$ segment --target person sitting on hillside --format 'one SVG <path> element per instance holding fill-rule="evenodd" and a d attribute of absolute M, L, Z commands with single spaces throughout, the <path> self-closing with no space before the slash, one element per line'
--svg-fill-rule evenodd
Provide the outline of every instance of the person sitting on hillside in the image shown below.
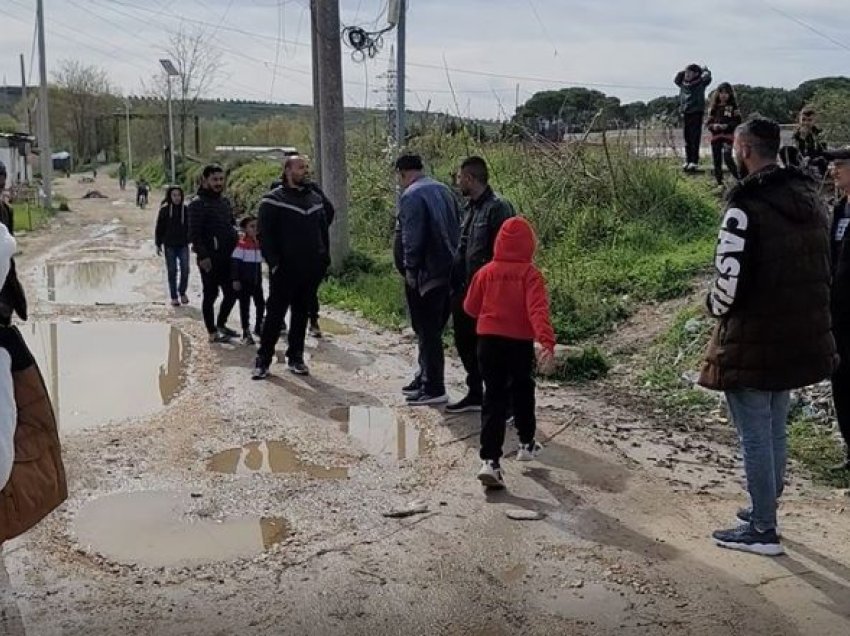
<path fill-rule="evenodd" d="M 713 158 L 715 178 L 719 187 L 723 185 L 723 163 L 725 163 L 729 171 L 737 181 L 738 173 L 732 150 L 735 129 L 741 124 L 742 120 L 735 93 L 731 84 L 724 82 L 719 85 L 711 98 L 707 128 L 711 133 L 711 145 Z"/>
<path fill-rule="evenodd" d="M 800 112 L 798 125 L 793 136 L 794 144 L 798 152 L 799 163 L 815 168 L 822 177 L 826 172 L 828 163 L 824 156 L 827 147 L 822 137 L 822 131 L 816 124 L 816 112 L 813 107 L 807 106 Z"/>
<path fill-rule="evenodd" d="M 683 116 L 684 137 L 686 153 L 686 159 L 683 169 L 689 172 L 696 172 L 699 162 L 699 154 L 705 108 L 705 90 L 712 80 L 711 71 L 705 66 L 701 67 L 697 64 L 692 64 L 676 75 L 674 82 L 680 89 L 680 111 Z"/>

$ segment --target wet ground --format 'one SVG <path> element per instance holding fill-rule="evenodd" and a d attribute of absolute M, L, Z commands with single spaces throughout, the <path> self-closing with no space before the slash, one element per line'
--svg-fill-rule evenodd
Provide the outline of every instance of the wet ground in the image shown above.
<path fill-rule="evenodd" d="M 510 458 L 517 442 L 508 433 L 507 493 L 484 494 L 476 483 L 478 417 L 404 408 L 399 387 L 409 379 L 414 344 L 400 333 L 380 332 L 352 316 L 323 309 L 325 339 L 307 341 L 312 377 L 292 377 L 278 364 L 266 383 L 248 379 L 254 348 L 239 345 L 209 346 L 200 322 L 198 273 L 193 270 L 189 307 L 166 307 L 164 272 L 151 244 L 154 210 L 138 211 L 110 180 L 96 184 L 110 199 L 80 201 L 83 191 L 75 183 L 59 183 L 74 212 L 61 215 L 49 231 L 21 239 L 20 271 L 35 306 L 31 323 L 21 327 L 36 354 L 57 407 L 71 494 L 67 503 L 34 531 L 4 546 L 0 580 L 0 634 L 480 634 L 850 634 L 850 537 L 843 494 L 823 492 L 794 476 L 781 515 L 789 556 L 771 560 L 716 550 L 706 538 L 713 528 L 728 525 L 741 499 L 739 464 L 722 419 L 700 431 L 680 429 L 630 406 L 626 396 L 597 387 L 571 388 L 542 382 L 539 391 L 540 436 L 548 448 L 539 461 L 520 465 Z M 386 516 L 423 501 L 425 509 L 403 519 Z M 512 521 L 508 511 L 539 512 L 539 521 Z M 457 395 L 463 375 L 453 359 L 449 371 Z"/>

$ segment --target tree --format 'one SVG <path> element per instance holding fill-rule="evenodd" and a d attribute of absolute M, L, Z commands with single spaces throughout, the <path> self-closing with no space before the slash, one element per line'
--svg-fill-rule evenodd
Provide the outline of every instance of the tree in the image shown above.
<path fill-rule="evenodd" d="M 4 113 L 0 113 L 0 132 L 18 132 L 22 129 L 20 125 L 16 119 L 12 116 Z"/>
<path fill-rule="evenodd" d="M 825 134 L 828 144 L 833 147 L 842 146 L 850 143 L 850 85 L 846 88 L 827 88 L 819 90 L 809 102 L 816 110 L 821 127 L 825 129 Z"/>
<path fill-rule="evenodd" d="M 187 128 L 189 123 L 197 113 L 198 100 L 213 88 L 220 79 L 224 66 L 220 51 L 213 45 L 212 36 L 201 27 L 189 29 L 181 25 L 178 31 L 173 34 L 163 51 L 164 56 L 172 61 L 179 73 L 179 77 L 172 78 L 172 96 L 176 100 L 175 109 L 177 129 L 175 133 L 179 142 L 181 156 L 185 156 Z M 154 77 L 149 88 L 148 92 L 157 97 L 165 98 L 167 94 L 167 77 L 161 74 Z"/>

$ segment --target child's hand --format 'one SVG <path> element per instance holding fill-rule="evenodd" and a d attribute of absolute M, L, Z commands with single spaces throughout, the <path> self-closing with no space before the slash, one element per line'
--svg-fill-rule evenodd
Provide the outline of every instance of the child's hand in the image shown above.
<path fill-rule="evenodd" d="M 239 281 L 234 281 L 233 284 L 233 289 L 238 292 L 241 291 L 242 287 L 241 282 Z"/>
<path fill-rule="evenodd" d="M 537 352 L 537 364 L 539 373 L 547 376 L 553 374 L 556 366 L 554 352 L 553 350 L 545 349 L 539 349 Z"/>

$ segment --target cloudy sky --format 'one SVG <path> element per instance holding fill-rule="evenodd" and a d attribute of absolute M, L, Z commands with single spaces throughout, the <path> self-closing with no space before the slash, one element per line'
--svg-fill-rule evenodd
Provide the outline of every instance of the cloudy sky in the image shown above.
<path fill-rule="evenodd" d="M 847 0 L 409 0 L 407 96 L 409 107 L 497 118 L 515 108 L 517 85 L 522 102 L 537 90 L 575 85 L 593 86 L 628 102 L 676 92 L 670 82 L 675 71 L 690 62 L 708 63 L 718 80 L 792 88 L 808 78 L 850 73 L 850 13 Z M 220 51 L 224 71 L 211 96 L 309 104 L 311 97 L 308 0 L 45 0 L 49 66 L 63 59 L 77 59 L 104 68 L 120 92 L 141 94 L 143 81 L 158 72 L 158 60 L 171 35 L 182 25 L 206 30 Z M 0 75 L 9 83 L 20 82 L 18 54 L 24 53 L 28 66 L 33 48 L 34 0 L 0 0 Z M 394 34 L 386 35 L 384 49 L 375 60 L 358 64 L 344 58 L 346 104 L 377 106 L 385 100 L 382 90 Z M 386 23 L 386 0 L 341 0 L 342 23 L 381 28 Z"/>

